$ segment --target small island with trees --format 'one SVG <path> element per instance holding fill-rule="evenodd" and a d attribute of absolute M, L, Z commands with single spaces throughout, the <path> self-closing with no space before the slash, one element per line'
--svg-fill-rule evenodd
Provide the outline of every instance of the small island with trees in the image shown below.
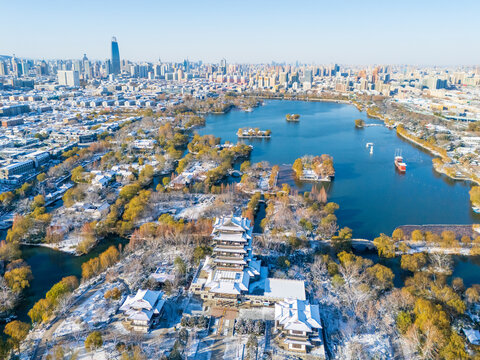
<path fill-rule="evenodd" d="M 286 121 L 289 122 L 299 122 L 300 116 L 299 114 L 286 114 Z"/>
<path fill-rule="evenodd" d="M 335 172 L 333 164 L 333 159 L 329 154 L 324 154 L 320 156 L 306 155 L 301 158 L 296 159 L 292 167 L 294 171 L 296 178 L 303 181 L 330 181 L 335 176 Z"/>
<path fill-rule="evenodd" d="M 261 130 L 258 128 L 239 128 L 237 132 L 238 139 L 239 138 L 270 138 L 271 136 L 271 130 L 269 129 L 265 130 Z"/>
<path fill-rule="evenodd" d="M 358 128 L 364 128 L 365 126 L 365 121 L 361 119 L 356 119 L 355 122 L 355 127 Z"/>

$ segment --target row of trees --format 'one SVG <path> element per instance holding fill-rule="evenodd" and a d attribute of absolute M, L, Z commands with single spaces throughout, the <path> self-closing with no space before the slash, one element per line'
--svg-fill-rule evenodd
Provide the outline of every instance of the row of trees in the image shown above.
<path fill-rule="evenodd" d="M 46 322 L 53 314 L 57 308 L 64 309 L 68 304 L 69 295 L 79 286 L 78 279 L 74 276 L 69 276 L 63 278 L 60 282 L 56 283 L 46 294 L 45 298 L 41 299 L 35 303 L 31 310 L 28 313 L 28 315 L 34 323 Z"/>
<path fill-rule="evenodd" d="M 99 274 L 108 268 L 112 266 L 118 262 L 120 258 L 120 252 L 112 245 L 98 256 L 91 259 L 87 261 L 82 264 L 82 278 L 86 280 L 95 276 Z"/>

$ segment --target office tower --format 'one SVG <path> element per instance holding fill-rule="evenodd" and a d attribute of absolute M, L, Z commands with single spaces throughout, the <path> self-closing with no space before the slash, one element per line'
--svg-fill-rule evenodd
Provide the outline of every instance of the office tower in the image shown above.
<path fill-rule="evenodd" d="M 112 64 L 112 73 L 117 74 L 121 73 L 120 66 L 120 59 L 119 48 L 118 43 L 116 37 L 112 37 L 111 46 L 111 54 L 112 60 L 111 58 Z"/>
<path fill-rule="evenodd" d="M 220 63 L 220 68 L 219 70 L 221 74 L 226 74 L 227 66 L 227 64 L 226 59 L 222 59 Z"/>
<path fill-rule="evenodd" d="M 7 67 L 5 62 L 1 61 L 0 62 L 0 76 L 4 76 L 8 74 L 8 72 Z"/>
<path fill-rule="evenodd" d="M 304 73 L 303 82 L 306 82 L 311 84 L 313 80 L 312 70 L 308 69 L 310 70 L 304 70 Z"/>
<path fill-rule="evenodd" d="M 49 74 L 48 65 L 43 59 L 42 62 L 40 64 L 40 75 L 47 75 Z"/>
<path fill-rule="evenodd" d="M 57 72 L 59 86 L 60 85 L 71 87 L 79 87 L 80 83 L 79 82 L 79 74 L 77 71 L 69 70 L 61 70 Z"/>

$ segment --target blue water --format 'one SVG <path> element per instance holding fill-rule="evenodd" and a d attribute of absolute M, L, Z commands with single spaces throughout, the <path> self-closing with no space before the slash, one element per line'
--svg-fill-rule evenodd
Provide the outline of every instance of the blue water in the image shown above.
<path fill-rule="evenodd" d="M 271 140 L 247 139 L 242 141 L 254 146 L 251 156 L 251 162 L 267 161 L 272 164 L 292 164 L 295 159 L 306 154 L 319 155 L 325 153 L 333 156 L 336 176 L 333 182 L 325 185 L 330 200 L 341 205 L 337 214 L 340 226 L 347 226 L 353 229 L 354 237 L 372 239 L 382 232 L 389 234 L 399 225 L 412 224 L 469 224 L 480 221 L 480 217 L 471 211 L 468 192 L 470 187 L 467 183 L 451 181 L 435 172 L 432 166 L 432 156 L 398 137 L 395 131 L 382 126 L 367 127 L 359 130 L 354 127 L 354 119 L 361 118 L 368 123 L 383 124 L 379 121 L 368 119 L 365 113 L 358 111 L 354 106 L 334 103 L 272 100 L 250 113 L 235 110 L 223 115 L 209 115 L 204 128 L 198 130 L 199 135 L 212 134 L 226 141 L 237 142 L 236 133 L 239 127 L 255 127 L 272 130 Z M 394 156 L 397 149 L 401 151 L 408 166 L 405 174 L 398 173 L 393 165 Z M 285 180 L 300 191 L 309 190 L 312 184 L 296 183 L 289 175 Z M 285 122 L 286 113 L 297 113 L 301 115 L 299 123 Z M 374 152 L 371 156 L 365 146 L 367 142 L 374 142 Z"/>

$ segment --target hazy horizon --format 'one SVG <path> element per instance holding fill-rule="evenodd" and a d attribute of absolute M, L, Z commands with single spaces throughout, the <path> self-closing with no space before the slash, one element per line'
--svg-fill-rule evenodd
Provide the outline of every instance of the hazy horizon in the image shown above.
<path fill-rule="evenodd" d="M 301 0 L 294 3 L 279 1 L 228 3 L 216 1 L 193 2 L 188 0 L 178 4 L 140 0 L 134 3 L 125 0 L 96 2 L 91 0 L 75 3 L 54 0 L 45 2 L 25 0 L 20 8 L 14 1 L 2 4 L 4 16 L 0 25 L 0 54 L 35 59 L 77 59 L 86 54 L 89 59 L 104 60 L 110 57 L 111 36 L 117 36 L 121 58 L 133 61 L 181 61 L 188 58 L 192 61 L 201 60 L 208 63 L 217 63 L 224 57 L 230 63 L 246 63 L 257 64 L 276 63 L 345 64 L 378 64 L 458 66 L 473 66 L 480 63 L 480 48 L 476 46 L 478 31 L 476 15 L 480 10 L 480 4 L 473 1 L 432 1 L 414 2 L 410 0 L 400 3 L 389 4 L 375 0 L 359 2 L 344 0 L 341 6 L 330 2 Z"/>

